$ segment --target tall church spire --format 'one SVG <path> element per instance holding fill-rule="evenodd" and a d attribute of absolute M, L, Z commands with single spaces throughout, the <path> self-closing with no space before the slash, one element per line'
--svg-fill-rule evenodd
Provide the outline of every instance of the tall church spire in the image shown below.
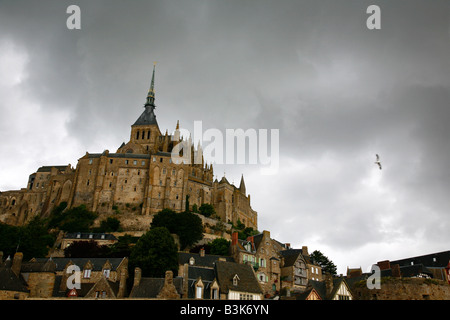
<path fill-rule="evenodd" d="M 239 189 L 245 196 L 246 192 L 246 188 L 245 186 L 243 174 L 242 174 L 240 184 Z"/>
<path fill-rule="evenodd" d="M 155 80 L 155 67 L 156 63 L 154 63 L 152 78 L 150 87 L 147 95 L 146 102 L 144 106 L 145 110 L 133 125 L 152 125 L 156 124 L 157 125 L 155 113 L 154 115 L 154 109 L 156 108 L 155 103 L 154 78 Z"/>
<path fill-rule="evenodd" d="M 154 63 L 153 71 L 152 76 L 151 84 L 148 93 L 147 98 L 146 105 L 150 105 L 154 106 L 155 96 L 154 85 L 155 71 L 155 67 L 156 63 Z"/>

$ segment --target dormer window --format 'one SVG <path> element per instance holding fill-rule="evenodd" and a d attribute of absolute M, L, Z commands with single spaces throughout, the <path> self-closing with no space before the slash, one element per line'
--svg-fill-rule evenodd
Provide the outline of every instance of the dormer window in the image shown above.
<path fill-rule="evenodd" d="M 92 239 L 93 237 L 93 235 L 91 234 L 89 234 L 89 239 Z"/>
<path fill-rule="evenodd" d="M 240 279 L 239 278 L 237 274 L 233 277 L 233 284 L 234 286 L 238 286 L 238 283 Z"/>
<path fill-rule="evenodd" d="M 83 277 L 86 278 L 90 278 L 91 274 L 91 269 L 85 269 L 83 273 Z"/>
<path fill-rule="evenodd" d="M 192 256 L 189 261 L 190 266 L 191 265 L 194 265 L 195 264 L 195 260 Z"/>
<path fill-rule="evenodd" d="M 81 238 L 81 234 L 79 232 L 76 237 L 77 239 Z"/>

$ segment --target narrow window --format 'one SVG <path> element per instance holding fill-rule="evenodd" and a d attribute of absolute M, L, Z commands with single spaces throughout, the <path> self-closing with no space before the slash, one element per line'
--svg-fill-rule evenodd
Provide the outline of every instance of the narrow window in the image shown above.
<path fill-rule="evenodd" d="M 146 138 L 145 137 L 145 131 L 142 131 L 142 139 Z"/>
<path fill-rule="evenodd" d="M 197 285 L 196 292 L 196 298 L 198 299 L 202 299 L 202 287 L 198 286 Z"/>
<path fill-rule="evenodd" d="M 150 139 L 150 129 L 147 134 L 147 139 Z"/>
<path fill-rule="evenodd" d="M 140 134 L 138 130 L 136 134 L 136 139 L 139 140 L 139 136 Z"/>
<path fill-rule="evenodd" d="M 91 273 L 91 269 L 85 269 L 84 272 L 83 277 L 86 278 L 90 278 Z"/>

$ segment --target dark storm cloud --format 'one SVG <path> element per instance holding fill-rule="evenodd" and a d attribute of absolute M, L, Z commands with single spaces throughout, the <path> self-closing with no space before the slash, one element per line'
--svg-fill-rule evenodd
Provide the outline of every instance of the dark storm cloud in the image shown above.
<path fill-rule="evenodd" d="M 15 73 L 23 69 L 24 78 L 17 85 L 0 88 L 5 97 L 0 101 L 1 125 L 8 130 L 8 154 L 23 154 L 23 131 L 14 129 L 7 117 L 11 114 L 10 105 L 21 101 L 38 114 L 52 114 L 51 123 L 35 123 L 29 118 L 37 142 L 33 146 L 79 148 L 72 153 L 81 156 L 86 152 L 101 152 L 105 147 L 113 151 L 129 137 L 129 128 L 142 111 L 154 61 L 156 61 L 156 114 L 161 130 L 173 131 L 177 120 L 192 132 L 194 120 L 203 120 L 203 128 L 273 128 L 280 129 L 280 172 L 273 176 L 260 176 L 258 166 L 215 166 L 215 174 L 220 177 L 225 170 L 228 178 L 237 183 L 244 172 L 248 192 L 252 195 L 252 205 L 259 213 L 260 228 L 285 237 L 281 241 L 307 243 L 313 239 L 336 250 L 356 250 L 372 243 L 386 244 L 391 239 L 419 239 L 432 250 L 448 239 L 447 195 L 449 191 L 447 168 L 449 161 L 450 77 L 449 4 L 445 1 L 378 1 L 191 1 L 76 1 L 81 9 L 81 30 L 68 30 L 66 9 L 72 1 L 3 1 L 0 7 L 0 46 L 13 48 L 6 61 L 19 61 Z M 366 9 L 371 3 L 381 6 L 381 30 L 368 30 Z M 381 154 L 384 167 L 381 172 L 374 169 L 375 152 Z M 49 129 L 53 127 L 63 129 L 68 137 L 47 141 L 59 131 Z"/>

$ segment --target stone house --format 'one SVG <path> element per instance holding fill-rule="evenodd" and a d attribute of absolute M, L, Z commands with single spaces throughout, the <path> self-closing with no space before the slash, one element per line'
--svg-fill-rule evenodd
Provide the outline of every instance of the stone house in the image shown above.
<path fill-rule="evenodd" d="M 215 268 L 207 268 L 196 266 L 186 265 L 184 275 L 184 288 L 185 296 L 189 299 L 209 299 L 216 300 L 220 298 L 219 291 L 220 293 L 220 288 L 216 276 Z"/>
<path fill-rule="evenodd" d="M 138 298 L 141 299 L 180 299 L 185 297 L 183 291 L 183 278 L 179 277 L 173 278 L 173 271 L 166 271 L 164 278 L 160 278 L 142 277 L 142 270 L 139 268 L 135 268 L 135 272 L 133 286 L 130 292 L 129 298 L 134 299 Z"/>
<path fill-rule="evenodd" d="M 244 299 L 261 300 L 263 292 L 255 272 L 253 266 L 249 264 L 235 263 L 233 257 L 229 257 L 203 254 L 205 253 L 201 249 L 199 254 L 179 252 L 179 276 L 183 277 L 183 296 L 189 299 Z"/>
<path fill-rule="evenodd" d="M 305 291 L 308 282 L 307 269 L 307 265 L 302 253 L 302 249 L 288 249 L 280 252 L 282 257 L 283 261 L 281 268 L 282 286 L 288 288 L 293 291 Z"/>
<path fill-rule="evenodd" d="M 323 279 L 323 274 L 321 266 L 316 263 L 313 260 L 310 256 L 308 251 L 308 247 L 306 246 L 302 246 L 302 253 L 301 253 L 305 261 L 307 270 L 307 276 L 308 280 L 322 281 Z"/>
<path fill-rule="evenodd" d="M 217 261 L 225 261 L 234 262 L 234 258 L 229 256 L 221 256 L 217 255 L 205 254 L 205 250 L 201 249 L 199 253 L 182 252 L 178 252 L 178 262 L 179 266 L 178 275 L 184 278 L 185 269 L 185 265 L 193 266 L 203 268 L 214 269 L 214 266 Z"/>
<path fill-rule="evenodd" d="M 96 242 L 98 246 L 107 245 L 112 245 L 119 241 L 113 234 L 105 233 L 82 233 L 78 232 L 76 233 L 68 233 L 64 235 L 61 241 L 61 249 L 65 249 L 73 243 L 80 241 L 92 241 Z"/>
<path fill-rule="evenodd" d="M 27 284 L 20 272 L 21 264 L 23 256 L 22 253 L 16 253 L 12 261 L 9 256 L 4 262 L 3 259 L 3 252 L 0 252 L 0 300 L 11 300 L 15 299 L 22 300 L 28 298 L 30 292 Z"/>
<path fill-rule="evenodd" d="M 263 233 L 249 237 L 245 240 L 238 239 L 238 233 L 236 232 L 232 234 L 232 241 L 230 249 L 232 255 L 236 262 L 249 265 L 253 267 L 256 273 L 257 278 L 262 288 L 265 295 L 274 295 L 281 290 L 281 283 L 280 279 L 281 273 L 281 264 L 282 264 L 280 252 L 286 249 L 286 246 L 275 240 L 270 238 L 270 231 L 263 231 Z"/>
<path fill-rule="evenodd" d="M 249 265 L 223 261 L 218 261 L 215 265 L 215 272 L 218 285 L 220 289 L 219 295 L 221 300 L 263 300 L 263 291 L 257 279 L 253 268 Z"/>
<path fill-rule="evenodd" d="M 325 274 L 324 281 L 319 281 L 309 280 L 306 290 L 314 289 L 319 296 L 321 300 L 354 300 L 353 292 L 344 277 L 333 278 L 330 274 Z"/>
<path fill-rule="evenodd" d="M 101 298 L 120 298 L 126 296 L 126 280 L 128 277 L 128 258 L 57 258 L 34 258 L 29 261 L 22 264 L 21 268 L 23 276 L 27 281 L 30 291 L 30 297 L 39 297 L 43 298 L 58 297 Z M 66 285 L 69 283 L 80 283 L 80 287 L 73 290 Z"/>

